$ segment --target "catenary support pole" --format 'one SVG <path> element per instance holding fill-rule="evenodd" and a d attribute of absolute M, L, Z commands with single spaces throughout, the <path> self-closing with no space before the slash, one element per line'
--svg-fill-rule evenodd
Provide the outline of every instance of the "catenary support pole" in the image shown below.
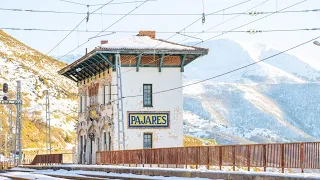
<path fill-rule="evenodd" d="M 51 133 L 50 118 L 49 100 L 49 94 L 48 90 L 45 90 L 46 96 L 46 146 L 47 154 L 49 150 L 50 155 L 51 153 Z"/>

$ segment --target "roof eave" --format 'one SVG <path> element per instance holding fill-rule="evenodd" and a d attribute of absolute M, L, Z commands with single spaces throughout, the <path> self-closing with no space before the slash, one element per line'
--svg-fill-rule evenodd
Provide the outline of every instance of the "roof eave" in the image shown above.
<path fill-rule="evenodd" d="M 198 48 L 194 50 L 185 50 L 165 49 L 157 49 L 156 51 L 153 49 L 111 49 L 98 47 L 91 51 L 87 54 L 75 61 L 69 65 L 58 71 L 58 74 L 63 75 L 74 67 L 99 53 L 116 54 L 118 53 L 123 54 L 156 54 L 175 55 L 182 55 L 186 54 L 193 55 L 199 55 L 199 57 L 203 56 L 208 54 L 209 49 L 202 48 Z"/>

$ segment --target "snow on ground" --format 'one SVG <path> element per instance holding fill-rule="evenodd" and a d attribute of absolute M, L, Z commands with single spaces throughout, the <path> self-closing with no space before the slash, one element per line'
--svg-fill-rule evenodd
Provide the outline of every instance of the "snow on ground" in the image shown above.
<path fill-rule="evenodd" d="M 39 174 L 46 175 L 52 175 L 75 176 L 98 176 L 96 175 L 102 176 L 106 176 L 124 178 L 128 177 L 135 178 L 161 179 L 191 179 L 195 180 L 199 179 L 200 180 L 206 178 L 191 178 L 173 177 L 151 176 L 142 175 L 128 174 L 111 173 L 96 171 L 73 170 L 71 171 L 63 170 L 64 167 L 83 168 L 93 169 L 97 168 L 101 169 L 102 168 L 110 168 L 133 169 L 154 170 L 182 172 L 190 172 L 190 171 L 202 173 L 203 172 L 216 174 L 236 174 L 240 175 L 273 176 L 291 178 L 309 178 L 320 179 L 320 173 L 289 173 L 287 170 L 285 173 L 273 172 L 257 172 L 241 170 L 233 172 L 235 171 L 206 170 L 205 168 L 197 169 L 188 169 L 166 168 L 162 168 L 140 167 L 126 167 L 122 166 L 104 165 L 54 165 L 47 168 L 54 167 L 58 167 L 62 169 L 54 171 L 50 169 L 44 170 L 38 170 L 30 172 L 30 176 Z M 22 171 L 25 168 L 13 168 L 12 170 Z M 21 173 L 27 175 L 29 173 Z M 28 167 L 27 170 L 31 170 Z M 18 175 L 22 172 L 19 172 Z"/>
<path fill-rule="evenodd" d="M 55 171 L 51 170 L 38 170 L 31 173 L 35 174 L 54 175 L 72 176 L 75 177 L 83 177 L 92 175 L 93 176 L 103 176 L 110 177 L 129 178 L 134 178 L 141 179 L 139 178 L 154 179 L 160 179 L 169 180 L 176 179 L 179 177 L 172 177 L 154 176 L 141 175 L 129 174 L 110 173 L 105 172 L 91 171 L 74 170 L 76 171 L 59 170 Z M 207 180 L 204 178 L 182 178 L 180 176 L 179 179 L 183 179 L 202 180 Z"/>
<path fill-rule="evenodd" d="M 14 178 L 16 177 L 17 178 L 25 178 L 29 179 L 46 180 L 64 180 L 63 178 L 59 178 L 53 177 L 48 176 L 39 174 L 32 174 L 28 172 L 8 172 L 6 173 L 1 173 L 0 175 Z"/>
<path fill-rule="evenodd" d="M 0 180 L 10 180 L 10 178 L 5 177 L 1 177 L 0 175 Z"/>

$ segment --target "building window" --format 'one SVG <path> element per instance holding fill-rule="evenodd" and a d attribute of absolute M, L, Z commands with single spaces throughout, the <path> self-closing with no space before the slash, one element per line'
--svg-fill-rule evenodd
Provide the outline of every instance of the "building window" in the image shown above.
<path fill-rule="evenodd" d="M 146 149 L 152 148 L 152 133 L 144 133 L 143 136 L 143 148 Z"/>
<path fill-rule="evenodd" d="M 103 91 L 103 104 L 106 104 L 106 86 L 104 86 Z"/>
<path fill-rule="evenodd" d="M 97 138 L 98 147 L 98 151 L 100 151 L 100 140 L 101 139 Z"/>
<path fill-rule="evenodd" d="M 79 107 L 81 113 L 82 111 L 82 96 L 80 96 L 80 109 Z"/>
<path fill-rule="evenodd" d="M 103 150 L 107 151 L 108 150 L 107 145 L 107 134 L 108 133 L 104 132 L 104 147 L 105 149 Z"/>
<path fill-rule="evenodd" d="M 152 84 L 143 84 L 143 103 L 144 107 L 152 107 Z"/>
<path fill-rule="evenodd" d="M 109 92 L 108 90 L 109 95 L 109 99 L 108 104 L 111 104 L 111 84 L 109 84 Z"/>
<path fill-rule="evenodd" d="M 82 107 L 82 112 L 86 112 L 87 102 L 87 95 L 85 94 L 82 99 L 83 100 Z"/>

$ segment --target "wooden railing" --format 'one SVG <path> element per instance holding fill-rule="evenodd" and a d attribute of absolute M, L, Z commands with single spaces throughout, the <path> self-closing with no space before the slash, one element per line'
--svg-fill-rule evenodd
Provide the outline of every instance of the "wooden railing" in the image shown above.
<path fill-rule="evenodd" d="M 31 161 L 30 165 L 35 165 L 40 164 L 40 165 L 57 164 L 62 164 L 63 162 L 63 154 L 40 154 L 36 155 L 32 162 Z"/>
<path fill-rule="evenodd" d="M 302 173 L 306 169 L 320 169 L 320 142 L 310 142 L 306 143 L 296 143 L 274 144 L 261 144 L 239 145 L 211 146 L 187 147 L 166 148 L 133 150 L 115 151 L 105 151 L 97 153 L 97 164 L 112 164 L 141 165 L 144 167 L 146 165 L 150 166 L 155 165 L 159 167 L 180 167 L 195 166 L 195 168 L 199 168 L 201 166 L 206 166 L 208 170 L 213 166 L 219 167 L 221 171 L 222 167 L 230 167 L 234 170 L 238 167 L 250 169 L 250 168 L 255 167 L 260 168 L 266 171 L 266 168 L 280 168 L 283 173 L 285 168 L 300 168 Z"/>

